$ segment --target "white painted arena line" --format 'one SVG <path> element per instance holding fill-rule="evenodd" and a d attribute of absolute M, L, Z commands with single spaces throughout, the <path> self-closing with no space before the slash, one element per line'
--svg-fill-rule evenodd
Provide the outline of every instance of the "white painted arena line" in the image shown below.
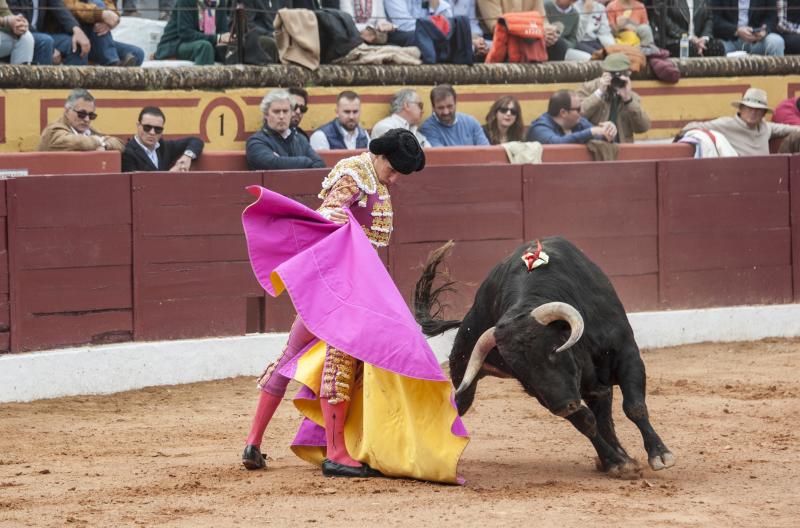
<path fill-rule="evenodd" d="M 266 364 L 276 359 L 286 340 L 286 332 L 235 337 L 152 342 L 137 342 L 100 346 L 89 346 L 21 354 L 0 355 L 0 403 L 25 401 L 74 395 L 106 394 L 151 386 L 188 383 L 248 375 L 258 376 Z M 711 341 L 716 342 L 757 340 L 770 337 L 800 337 L 800 304 L 728 307 L 708 309 L 631 313 L 629 317 L 640 348 L 653 348 Z M 438 359 L 445 362 L 457 330 L 452 330 L 429 341 Z"/>

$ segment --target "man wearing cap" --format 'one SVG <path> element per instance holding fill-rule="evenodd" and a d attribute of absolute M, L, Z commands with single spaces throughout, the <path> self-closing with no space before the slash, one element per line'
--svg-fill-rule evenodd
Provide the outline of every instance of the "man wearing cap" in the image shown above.
<path fill-rule="evenodd" d="M 756 88 L 748 88 L 741 100 L 730 103 L 738 110 L 735 116 L 723 117 L 704 122 L 691 122 L 684 126 L 682 133 L 691 129 L 706 129 L 723 134 L 732 146 L 740 156 L 759 155 L 769 155 L 769 140 L 774 137 L 783 137 L 800 130 L 798 126 L 788 125 L 765 121 L 764 116 L 771 111 L 768 105 L 766 91 Z"/>
<path fill-rule="evenodd" d="M 348 209 L 375 248 L 386 246 L 391 236 L 393 216 L 389 188 L 399 177 L 424 169 L 426 156 L 413 133 L 403 129 L 392 129 L 370 143 L 367 152 L 339 161 L 323 181 L 319 196 L 323 201 L 317 212 L 337 225 L 349 222 Z M 323 474 L 327 476 L 358 477 L 377 476 L 376 472 L 351 456 L 344 441 L 344 430 L 350 404 L 350 397 L 357 369 L 357 360 L 346 352 L 327 344 L 319 394 L 327 450 L 322 465 Z M 305 326 L 314 322 L 306 319 L 312 316 L 304 312 L 303 319 L 297 316 L 290 330 L 287 343 L 276 363 L 270 364 L 259 379 L 260 396 L 242 457 L 243 465 L 250 470 L 266 468 L 266 460 L 260 448 L 265 430 L 285 394 L 289 380 L 282 368 L 307 349 L 308 344 L 318 338 Z M 275 248 L 264 244 L 263 239 L 256 237 L 249 247 L 251 259 L 255 261 L 265 252 L 274 252 Z M 352 332 L 342 342 L 354 339 L 351 327 L 343 332 Z M 249 219 L 244 216 L 245 230 L 249 231 Z M 366 334 L 359 339 L 370 339 Z M 371 315 L 363 311 L 366 317 Z"/>
<path fill-rule="evenodd" d="M 604 71 L 601 77 L 585 83 L 578 94 L 582 97 L 581 112 L 592 124 L 599 125 L 605 122 L 612 122 L 616 127 L 618 132 L 613 142 L 626 143 L 632 143 L 634 139 L 634 134 L 646 132 L 650 127 L 650 119 L 641 106 L 640 97 L 632 89 L 630 74 L 630 61 L 624 53 L 612 53 L 607 56 L 601 65 Z"/>

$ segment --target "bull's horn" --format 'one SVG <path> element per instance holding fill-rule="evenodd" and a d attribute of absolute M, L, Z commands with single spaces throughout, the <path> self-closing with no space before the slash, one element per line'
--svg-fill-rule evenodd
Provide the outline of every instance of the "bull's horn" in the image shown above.
<path fill-rule="evenodd" d="M 547 325 L 556 320 L 562 320 L 567 322 L 570 326 L 571 330 L 571 334 L 568 340 L 555 351 L 560 352 L 569 348 L 577 342 L 583 334 L 584 328 L 584 322 L 579 312 L 574 307 L 569 304 L 561 302 L 551 302 L 539 306 L 531 311 L 531 315 L 540 325 Z"/>
<path fill-rule="evenodd" d="M 471 353 L 464 377 L 456 392 L 457 395 L 467 389 L 472 383 L 480 371 L 483 364 L 490 351 L 496 346 L 496 340 L 494 334 L 495 328 L 491 327 L 482 334 L 476 343 Z"/>

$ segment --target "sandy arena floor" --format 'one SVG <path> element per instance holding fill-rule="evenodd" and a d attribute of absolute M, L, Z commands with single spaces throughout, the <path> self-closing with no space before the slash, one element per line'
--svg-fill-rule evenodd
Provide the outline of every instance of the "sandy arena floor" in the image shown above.
<path fill-rule="evenodd" d="M 0 404 L 0 526 L 292 526 L 334 522 L 336 526 L 600 526 L 795 527 L 800 525 L 800 443 L 796 428 L 800 420 L 800 340 L 770 340 L 754 343 L 697 345 L 647 351 L 643 354 L 649 374 L 648 401 L 653 424 L 677 458 L 676 467 L 656 473 L 647 469 L 640 481 L 615 480 L 595 471 L 592 446 L 565 420 L 549 415 L 536 401 L 524 395 L 513 380 L 485 379 L 481 383 L 475 405 L 464 419 L 473 437 L 460 464 L 468 483 L 461 488 L 413 481 L 381 479 L 349 481 L 323 478 L 319 470 L 297 459 L 287 447 L 300 420 L 288 402 L 279 409 L 264 446 L 270 457 L 268 471 L 246 472 L 238 462 L 256 397 L 253 379 L 247 378 L 143 390 L 102 397 L 75 397 L 21 404 Z M 615 409 L 618 434 L 630 453 L 647 465 L 638 430 L 623 416 L 617 391 Z"/>

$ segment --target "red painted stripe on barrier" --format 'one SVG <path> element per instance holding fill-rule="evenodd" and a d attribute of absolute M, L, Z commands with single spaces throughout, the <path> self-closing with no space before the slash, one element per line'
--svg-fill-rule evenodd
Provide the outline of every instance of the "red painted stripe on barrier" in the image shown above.
<path fill-rule="evenodd" d="M 199 106 L 200 98 L 174 99 L 146 98 L 124 99 L 105 99 L 100 98 L 95 99 L 96 107 L 113 108 L 141 108 L 147 106 L 156 106 L 172 108 L 191 108 Z M 57 99 L 53 98 L 46 99 L 44 98 L 40 100 L 40 131 L 44 130 L 48 123 L 47 115 L 50 108 L 59 107 L 63 107 L 65 99 L 61 98 Z"/>

